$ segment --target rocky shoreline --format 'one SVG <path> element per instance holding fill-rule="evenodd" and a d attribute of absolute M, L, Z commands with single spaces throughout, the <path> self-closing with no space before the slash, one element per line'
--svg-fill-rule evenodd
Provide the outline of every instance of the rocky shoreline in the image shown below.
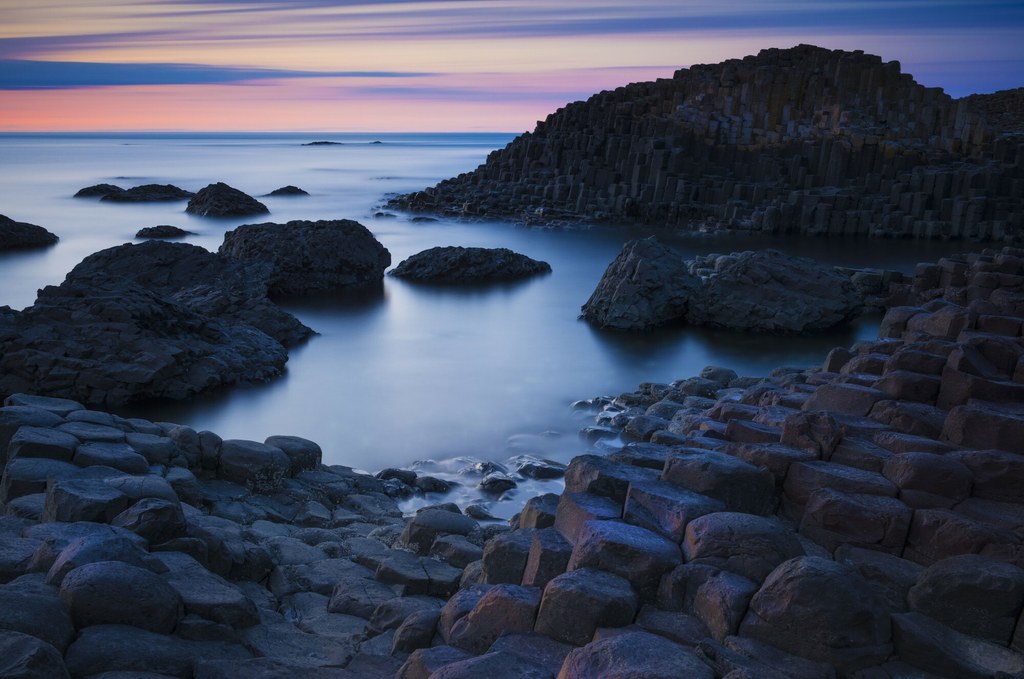
<path fill-rule="evenodd" d="M 531 498 L 509 525 L 475 520 L 444 500 L 444 485 L 399 469 L 371 476 L 323 463 L 319 445 L 294 436 L 273 436 L 263 442 L 230 440 L 175 424 L 123 418 L 64 399 L 12 394 L 0 410 L 0 649 L 0 675 L 15 677 L 105 676 L 202 677 L 586 677 L 1024 677 L 1024 408 L 1024 250 L 1005 249 L 917 266 L 912 280 L 889 286 L 892 300 L 876 341 L 833 350 L 818 369 L 780 368 L 764 378 L 740 377 L 726 368 L 708 368 L 699 376 L 576 404 L 595 413 L 595 423 L 580 433 L 596 445 L 565 469 L 564 491 Z M 440 503 L 404 518 L 395 498 L 417 490 Z"/>

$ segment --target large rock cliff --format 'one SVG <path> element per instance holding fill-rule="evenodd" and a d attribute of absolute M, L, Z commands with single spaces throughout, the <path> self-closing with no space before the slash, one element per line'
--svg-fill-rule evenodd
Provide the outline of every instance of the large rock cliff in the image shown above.
<path fill-rule="evenodd" d="M 871 55 L 802 45 L 789 49 L 767 49 L 754 56 L 676 71 L 673 78 L 628 85 L 566 106 L 488 158 L 478 169 L 392 201 L 392 207 L 453 215 L 513 218 L 542 223 L 581 221 L 635 223 L 691 229 L 726 228 L 779 232 L 936 238 L 1021 239 L 1024 229 L 1024 89 L 953 99 L 938 88 L 926 88 L 901 71 L 899 63 Z"/>

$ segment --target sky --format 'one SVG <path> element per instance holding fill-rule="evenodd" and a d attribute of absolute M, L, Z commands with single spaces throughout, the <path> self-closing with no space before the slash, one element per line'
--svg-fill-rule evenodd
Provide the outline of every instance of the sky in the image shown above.
<path fill-rule="evenodd" d="M 483 131 L 524 132 L 562 105 L 626 83 L 672 76 L 675 69 L 745 56 L 766 48 L 809 43 L 835 49 L 860 49 L 898 62 L 923 85 L 941 87 L 954 97 L 1024 85 L 1024 2 L 1017 0 L 443 0 L 73 0 L 0 0 L 0 132 L 51 131 L 309 131 L 368 132 Z"/>

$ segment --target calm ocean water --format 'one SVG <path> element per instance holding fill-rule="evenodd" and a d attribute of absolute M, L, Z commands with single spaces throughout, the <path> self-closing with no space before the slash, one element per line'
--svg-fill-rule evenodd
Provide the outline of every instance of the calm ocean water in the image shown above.
<path fill-rule="evenodd" d="M 80 188 L 105 181 L 127 187 L 145 183 L 171 183 L 193 191 L 218 180 L 257 196 L 291 183 L 312 194 L 302 198 L 261 198 L 271 210 L 270 221 L 350 218 L 362 222 L 390 250 L 394 264 L 417 251 L 440 245 L 506 247 L 549 262 L 554 273 L 522 284 L 465 290 L 427 288 L 386 277 L 384 297 L 371 300 L 320 300 L 287 304 L 287 308 L 321 334 L 291 353 L 286 375 L 267 384 L 228 391 L 182 403 L 155 403 L 133 408 L 130 413 L 211 430 L 224 437 L 262 440 L 270 434 L 295 434 L 319 442 L 327 461 L 372 471 L 425 459 L 469 458 L 499 461 L 522 452 L 566 461 L 584 448 L 575 433 L 586 422 L 569 411 L 573 400 L 631 390 L 644 381 L 665 382 L 695 374 L 706 364 L 725 365 L 745 375 L 762 375 L 779 365 L 817 365 L 830 348 L 875 336 L 878 319 L 866 319 L 843 331 L 810 337 L 760 337 L 690 328 L 675 328 L 644 335 L 599 332 L 577 318 L 579 309 L 624 241 L 643 234 L 620 227 L 565 231 L 522 228 L 509 223 L 410 222 L 407 216 L 374 218 L 387 194 L 414 191 L 477 166 L 489 152 L 513 139 L 507 134 L 401 135 L 311 135 L 243 136 L 0 136 L 0 214 L 44 226 L 61 237 L 60 244 L 45 251 L 0 255 L 0 305 L 30 306 L 39 287 L 59 283 L 70 269 L 91 252 L 133 240 L 138 228 L 169 223 L 197 233 L 186 241 L 216 251 L 225 231 L 253 219 L 209 220 L 184 214 L 185 203 L 126 205 L 70 198 Z M 692 255 L 769 246 L 839 264 L 903 269 L 963 248 L 955 244 L 693 236 L 674 243 Z M 304 142 L 328 139 L 344 145 L 303 147 Z M 442 465 L 453 470 L 463 462 Z"/>

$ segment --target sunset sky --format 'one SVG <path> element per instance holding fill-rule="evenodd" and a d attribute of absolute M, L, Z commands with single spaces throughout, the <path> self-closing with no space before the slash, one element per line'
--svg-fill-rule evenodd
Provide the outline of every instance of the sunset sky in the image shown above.
<path fill-rule="evenodd" d="M 1024 3 L 1019 1 L 865 0 L 387 0 L 372 2 L 349 0 L 0 0 L 0 131 L 193 130 L 228 131 L 524 131 L 565 103 L 634 81 L 668 77 L 678 68 L 756 53 L 759 49 L 810 43 L 832 48 L 859 49 L 898 61 L 924 85 L 942 87 L 953 96 L 1024 86 Z"/>

